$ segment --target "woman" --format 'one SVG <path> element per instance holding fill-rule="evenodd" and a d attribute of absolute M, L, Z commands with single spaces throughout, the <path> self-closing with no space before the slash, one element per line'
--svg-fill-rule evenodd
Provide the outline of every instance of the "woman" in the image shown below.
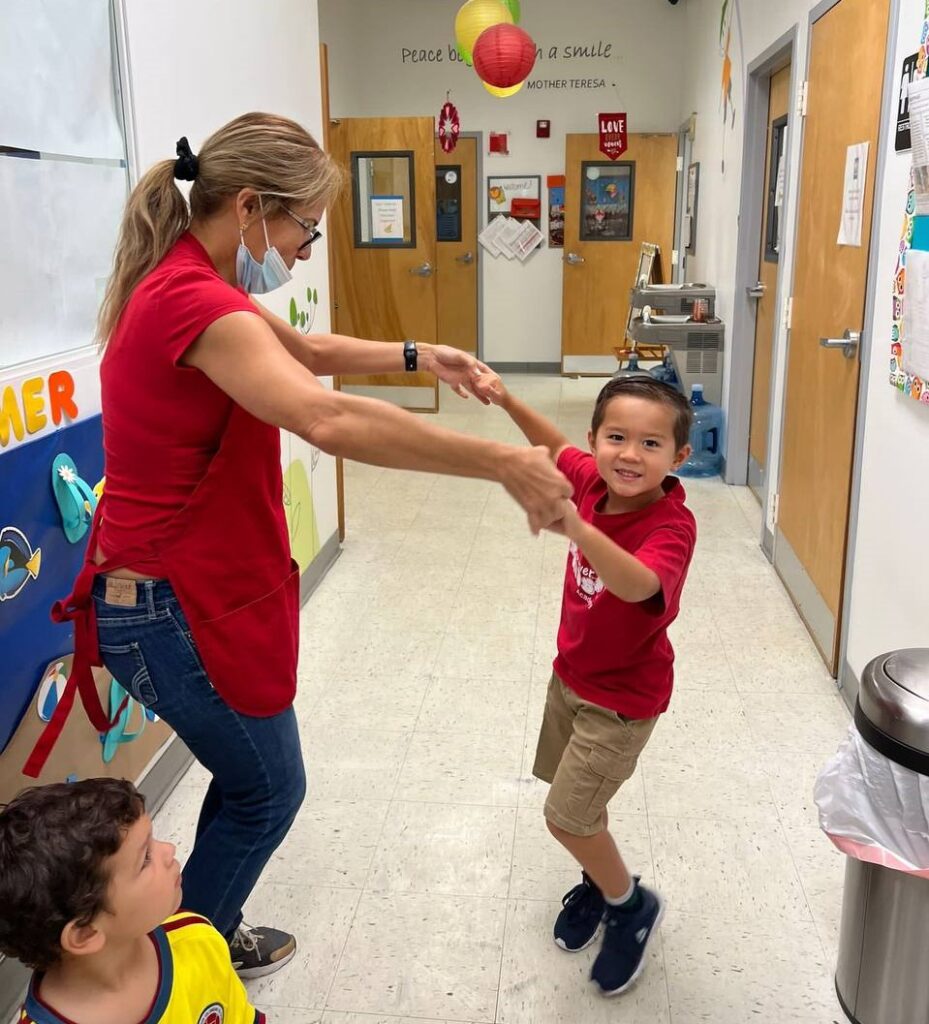
<path fill-rule="evenodd" d="M 279 429 L 287 429 L 328 453 L 389 467 L 498 480 L 524 506 L 534 532 L 560 518 L 571 489 L 542 449 L 520 448 L 453 434 L 383 402 L 332 392 L 317 381 L 318 375 L 428 369 L 463 394 L 481 368 L 470 356 L 442 346 L 379 343 L 331 335 L 307 338 L 247 298 L 285 283 L 296 260 L 309 258 L 323 212 L 340 185 L 341 172 L 301 126 L 282 117 L 254 113 L 239 117 L 213 134 L 196 157 L 182 138 L 177 160 L 158 163 L 141 179 L 129 198 L 100 318 L 102 403 L 107 485 L 88 550 L 88 560 L 71 596 L 54 614 L 75 621 L 75 662 L 70 685 L 79 689 L 95 726 L 103 718 L 88 666 L 102 663 L 138 700 L 168 722 L 212 776 L 184 874 L 184 907 L 209 917 L 229 939 L 233 961 L 244 978 L 272 973 L 294 956 L 295 941 L 286 931 L 242 925 L 242 907 L 266 863 L 287 832 L 304 797 L 305 777 L 292 701 L 295 693 L 299 584 L 283 513 Z M 189 208 L 174 179 L 192 180 Z"/>

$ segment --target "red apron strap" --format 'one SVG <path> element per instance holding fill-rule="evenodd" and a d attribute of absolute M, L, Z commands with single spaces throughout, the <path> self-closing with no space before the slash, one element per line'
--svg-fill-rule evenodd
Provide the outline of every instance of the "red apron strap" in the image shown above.
<path fill-rule="evenodd" d="M 75 697 L 79 694 L 88 719 L 97 733 L 106 733 L 117 723 L 128 702 L 128 695 L 123 701 L 111 721 L 102 705 L 91 668 L 101 663 L 98 645 L 96 617 L 92 596 L 94 580 L 98 574 L 118 567 L 117 560 L 111 559 L 100 565 L 94 564 L 88 559 L 77 578 L 73 592 L 66 600 L 56 602 L 51 611 L 52 620 L 61 623 L 71 621 L 74 625 L 75 644 L 71 671 L 62 695 L 50 720 L 40 736 L 23 769 L 23 774 L 32 778 L 38 777 L 62 731 L 74 704 Z M 96 533 L 94 529 L 91 538 L 91 544 Z"/>

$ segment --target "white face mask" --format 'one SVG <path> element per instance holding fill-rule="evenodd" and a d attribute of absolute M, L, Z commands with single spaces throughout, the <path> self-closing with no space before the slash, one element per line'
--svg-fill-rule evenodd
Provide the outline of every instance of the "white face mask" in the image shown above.
<path fill-rule="evenodd" d="M 244 240 L 244 229 L 240 227 L 240 245 L 237 252 L 236 263 L 236 276 L 239 285 L 249 294 L 264 294 L 280 287 L 292 279 L 292 274 L 277 249 L 270 244 L 260 196 L 258 205 L 262 211 L 262 223 L 266 245 L 266 252 L 261 263 L 254 258 Z"/>

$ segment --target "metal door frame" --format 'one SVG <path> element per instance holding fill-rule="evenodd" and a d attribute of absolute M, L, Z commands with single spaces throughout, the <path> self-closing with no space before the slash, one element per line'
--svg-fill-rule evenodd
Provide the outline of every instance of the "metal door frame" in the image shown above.
<path fill-rule="evenodd" d="M 749 479 L 749 437 L 751 413 L 757 303 L 745 290 L 757 281 L 764 218 L 758 198 L 763 194 L 766 166 L 770 81 L 772 76 L 789 64 L 791 68 L 790 95 L 792 104 L 797 94 L 799 64 L 797 50 L 799 25 L 795 24 L 748 65 L 739 223 L 739 231 L 731 337 L 734 341 L 729 345 L 730 377 L 724 480 L 729 484 L 746 485 Z M 763 508 L 770 508 L 772 494 L 770 457 L 775 419 L 775 383 L 786 296 L 785 260 L 780 260 L 778 268 L 776 291 L 775 332 L 772 341 L 772 385 L 769 396 L 768 464 L 765 482 Z M 769 527 L 767 516 L 763 516 L 761 545 L 770 560 L 773 556 L 773 534 Z M 797 133 L 789 127 L 784 156 L 786 168 L 790 168 Z M 791 182 L 789 173 L 785 179 L 784 210 L 788 210 Z M 793 110 L 789 126 L 798 120 Z"/>

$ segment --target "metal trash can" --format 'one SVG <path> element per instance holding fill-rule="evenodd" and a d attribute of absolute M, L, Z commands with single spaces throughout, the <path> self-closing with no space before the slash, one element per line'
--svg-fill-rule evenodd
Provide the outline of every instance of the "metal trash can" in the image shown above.
<path fill-rule="evenodd" d="M 929 1020 L 929 879 L 848 857 L 847 862 L 835 987 L 844 1012 L 854 1024 L 927 1024 Z M 929 649 L 909 649 L 883 655 L 870 662 L 864 672 L 855 711 L 855 725 L 864 740 L 887 758 L 922 775 L 929 776 Z"/>

